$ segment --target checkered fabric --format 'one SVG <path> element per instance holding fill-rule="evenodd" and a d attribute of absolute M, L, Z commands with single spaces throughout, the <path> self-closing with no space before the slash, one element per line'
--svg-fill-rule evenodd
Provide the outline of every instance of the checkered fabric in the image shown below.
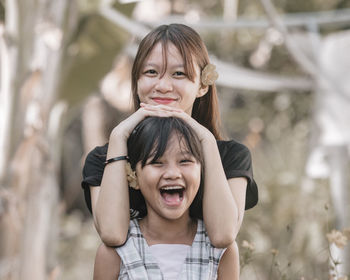
<path fill-rule="evenodd" d="M 123 246 L 115 248 L 122 261 L 120 269 L 119 280 L 165 280 L 155 258 L 151 254 L 148 246 L 141 232 L 137 219 L 132 219 L 130 224 L 127 242 Z M 210 280 L 217 279 L 217 271 L 219 262 L 225 250 L 225 249 L 214 248 L 211 244 L 208 237 L 202 220 L 198 220 L 197 231 L 193 243 L 182 267 L 182 271 L 179 275 L 178 280 Z"/>

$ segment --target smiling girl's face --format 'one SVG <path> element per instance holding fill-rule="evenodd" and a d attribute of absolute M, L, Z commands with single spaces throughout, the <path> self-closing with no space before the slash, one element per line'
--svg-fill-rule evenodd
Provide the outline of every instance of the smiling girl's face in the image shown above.
<path fill-rule="evenodd" d="M 189 216 L 189 209 L 199 189 L 201 178 L 201 165 L 197 159 L 189 152 L 184 140 L 179 137 L 174 131 L 170 137 L 164 153 L 157 160 L 153 160 L 151 156 L 143 167 L 139 161 L 136 166 L 136 171 L 138 179 L 138 186 L 146 202 L 148 217 L 154 217 L 169 220 L 174 220 Z"/>
<path fill-rule="evenodd" d="M 202 87 L 200 80 L 200 69 L 197 63 L 193 61 L 195 73 L 193 81 L 190 80 L 185 70 L 183 58 L 177 48 L 172 43 L 168 42 L 166 56 L 163 56 L 163 49 L 161 43 L 157 43 L 149 55 L 145 60 L 141 70 L 140 76 L 137 83 L 137 92 L 140 102 L 146 103 L 154 105 L 161 104 L 178 108 L 184 110 L 187 114 L 191 115 L 193 104 L 196 98 L 204 95 L 207 91 L 209 87 Z"/>

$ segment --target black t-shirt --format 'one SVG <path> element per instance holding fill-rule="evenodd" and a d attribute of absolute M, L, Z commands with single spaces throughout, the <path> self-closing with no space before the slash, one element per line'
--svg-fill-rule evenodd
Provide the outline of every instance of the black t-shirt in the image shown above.
<path fill-rule="evenodd" d="M 247 178 L 248 182 L 246 193 L 246 197 L 245 210 L 249 209 L 255 206 L 258 201 L 258 192 L 257 185 L 253 178 L 252 164 L 250 152 L 247 147 L 233 140 L 228 141 L 217 141 L 222 163 L 227 179 L 238 177 L 243 177 Z M 91 201 L 90 186 L 100 186 L 104 169 L 108 145 L 108 143 L 103 146 L 99 146 L 93 149 L 87 156 L 83 170 L 83 177 L 82 186 L 84 190 L 85 199 L 87 206 L 91 213 Z"/>

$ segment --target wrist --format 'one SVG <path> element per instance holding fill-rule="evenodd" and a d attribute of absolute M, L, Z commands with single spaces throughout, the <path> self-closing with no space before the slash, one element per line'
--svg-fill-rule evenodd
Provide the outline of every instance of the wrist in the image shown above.
<path fill-rule="evenodd" d="M 203 146 L 206 145 L 217 145 L 217 143 L 216 139 L 212 133 L 208 130 L 206 134 L 202 136 L 200 140 Z"/>
<path fill-rule="evenodd" d="M 107 158 L 111 158 L 119 156 L 124 156 L 128 154 L 127 145 L 127 137 L 114 128 L 111 134 L 110 133 L 108 148 L 107 154 Z"/>
<path fill-rule="evenodd" d="M 107 159 L 106 160 L 104 163 L 106 167 L 107 163 L 108 164 L 115 162 L 124 160 L 128 161 L 129 159 L 129 157 L 127 156 L 118 156 L 116 157 L 111 158 Z"/>
<path fill-rule="evenodd" d="M 110 134 L 109 138 L 109 142 L 113 142 L 115 141 L 124 143 L 122 142 L 125 142 L 126 143 L 129 136 L 127 132 L 123 131 L 123 129 L 118 126 L 114 128 Z"/>

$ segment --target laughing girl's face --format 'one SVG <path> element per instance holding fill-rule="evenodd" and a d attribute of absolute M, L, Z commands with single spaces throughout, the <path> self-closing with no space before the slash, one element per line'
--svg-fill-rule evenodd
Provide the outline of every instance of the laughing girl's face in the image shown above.
<path fill-rule="evenodd" d="M 143 169 L 140 162 L 136 164 L 136 171 L 138 179 L 138 185 L 145 199 L 147 208 L 147 215 L 150 216 L 168 220 L 175 220 L 189 214 L 189 208 L 193 201 L 199 189 L 201 177 L 201 165 L 197 159 L 189 152 L 185 144 L 179 138 L 176 133 L 172 133 L 167 145 L 167 147 L 163 155 L 153 163 L 152 158 L 148 159 Z"/>

